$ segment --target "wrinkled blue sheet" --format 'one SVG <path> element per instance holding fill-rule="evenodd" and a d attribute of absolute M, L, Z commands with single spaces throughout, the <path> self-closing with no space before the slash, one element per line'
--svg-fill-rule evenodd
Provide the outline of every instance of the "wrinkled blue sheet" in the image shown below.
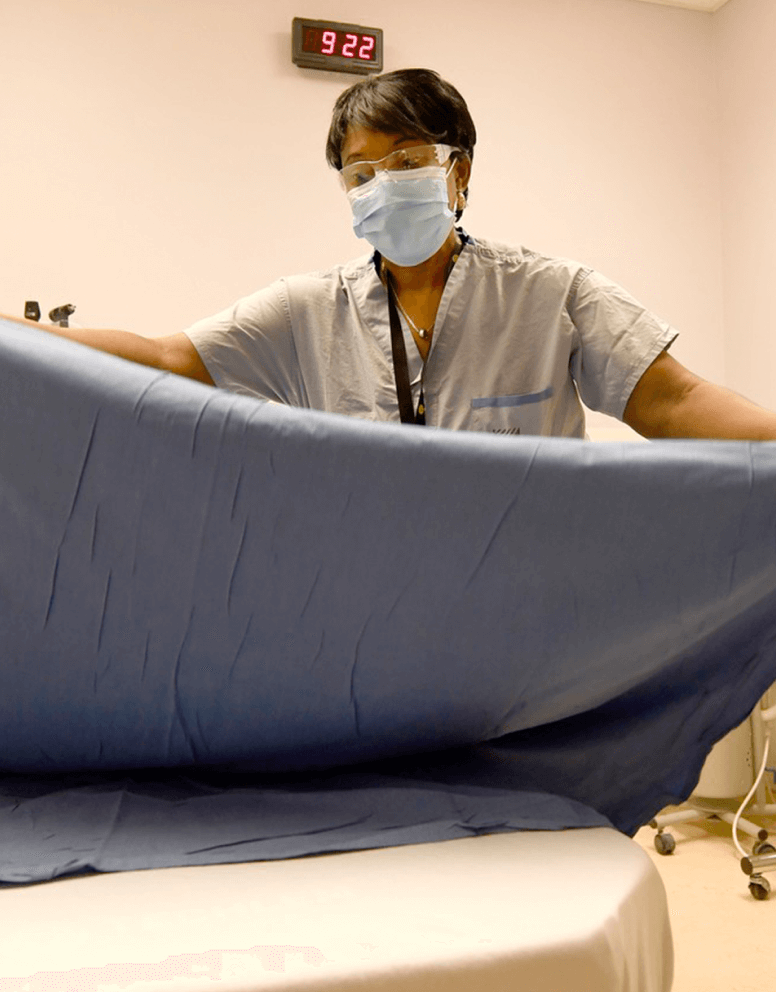
<path fill-rule="evenodd" d="M 37 330 L 0 323 L 0 880 L 17 884 L 78 872 L 272 858 L 441 839 L 491 831 L 612 825 L 631 834 L 665 805 L 689 796 L 712 744 L 744 719 L 776 675 L 776 444 L 669 442 L 637 445 L 490 436 L 377 424 L 264 404 L 103 355 Z"/>

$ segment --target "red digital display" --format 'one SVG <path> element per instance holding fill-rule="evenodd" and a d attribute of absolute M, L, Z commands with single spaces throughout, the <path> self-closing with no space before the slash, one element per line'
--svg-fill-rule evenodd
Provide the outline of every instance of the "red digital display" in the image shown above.
<path fill-rule="evenodd" d="M 376 39 L 374 35 L 331 30 L 309 26 L 305 26 L 302 47 L 303 52 L 315 53 L 326 56 L 338 56 L 350 59 L 357 59 L 365 61 L 374 61 L 376 53 Z"/>
<path fill-rule="evenodd" d="M 292 29 L 292 61 L 300 67 L 340 72 L 368 74 L 382 71 L 383 59 L 383 29 L 347 23 L 299 18 L 294 18 Z"/>

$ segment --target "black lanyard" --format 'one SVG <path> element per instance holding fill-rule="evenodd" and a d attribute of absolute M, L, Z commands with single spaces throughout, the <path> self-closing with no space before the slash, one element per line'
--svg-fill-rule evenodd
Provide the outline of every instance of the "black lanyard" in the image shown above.
<path fill-rule="evenodd" d="M 425 407 L 422 386 L 417 411 L 415 411 L 412 396 L 404 338 L 396 305 L 392 278 L 390 273 L 386 273 L 391 333 L 392 352 L 397 396 L 401 422 L 425 425 Z"/>
<path fill-rule="evenodd" d="M 404 338 L 395 299 L 395 293 L 390 273 L 386 270 L 392 350 L 396 388 L 401 422 L 425 425 L 425 404 L 422 385 L 420 394 L 417 412 L 415 411 L 412 397 Z M 376 250 L 373 257 L 373 262 L 378 278 L 381 278 L 382 260 L 380 253 Z M 461 243 L 461 249 L 471 239 L 462 228 L 455 228 Z"/>

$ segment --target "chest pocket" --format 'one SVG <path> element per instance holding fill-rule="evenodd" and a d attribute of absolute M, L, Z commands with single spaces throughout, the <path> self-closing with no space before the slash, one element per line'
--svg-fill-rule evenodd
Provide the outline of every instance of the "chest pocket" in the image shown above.
<path fill-rule="evenodd" d="M 542 434 L 548 411 L 548 404 L 553 395 L 553 387 L 548 387 L 541 391 L 532 393 L 473 398 L 471 402 L 471 430 L 505 434 L 524 434 L 533 435 Z"/>

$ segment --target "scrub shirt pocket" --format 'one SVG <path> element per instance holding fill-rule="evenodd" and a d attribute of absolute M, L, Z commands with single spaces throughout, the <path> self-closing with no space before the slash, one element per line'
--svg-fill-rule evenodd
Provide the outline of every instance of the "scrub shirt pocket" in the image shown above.
<path fill-rule="evenodd" d="M 552 386 L 541 391 L 532 393 L 473 398 L 471 402 L 472 430 L 504 434 L 519 434 L 534 435 L 541 434 L 549 401 L 553 394 Z"/>

